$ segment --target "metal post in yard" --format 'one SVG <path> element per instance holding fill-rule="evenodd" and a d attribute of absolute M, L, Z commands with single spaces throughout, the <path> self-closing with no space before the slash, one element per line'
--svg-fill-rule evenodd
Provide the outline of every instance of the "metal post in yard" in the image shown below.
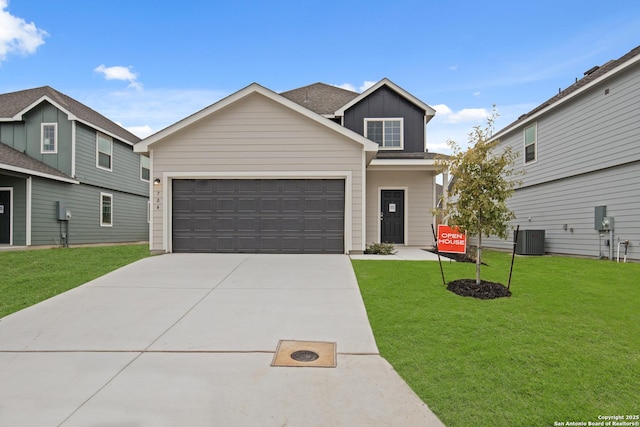
<path fill-rule="evenodd" d="M 441 261 L 441 259 L 438 246 L 438 239 L 436 234 L 434 225 L 432 224 L 431 223 L 432 231 L 436 244 L 436 251 L 440 268 L 443 284 L 446 288 L 446 282 L 445 278 Z"/>

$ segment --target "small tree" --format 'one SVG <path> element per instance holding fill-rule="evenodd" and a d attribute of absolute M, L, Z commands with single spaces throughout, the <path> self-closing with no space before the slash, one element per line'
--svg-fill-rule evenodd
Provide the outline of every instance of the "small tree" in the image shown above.
<path fill-rule="evenodd" d="M 476 284 L 480 284 L 482 236 L 496 235 L 502 238 L 508 238 L 509 221 L 516 217 L 506 204 L 507 199 L 511 196 L 518 181 L 509 178 L 515 174 L 513 167 L 516 156 L 508 146 L 499 153 L 493 152 L 500 140 L 490 140 L 497 115 L 494 107 L 492 115 L 487 118 L 486 127 L 476 126 L 469 134 L 469 147 L 464 152 L 454 140 L 447 141 L 454 154 L 448 158 L 438 160 L 439 165 L 447 167 L 452 178 L 452 186 L 449 193 L 451 198 L 440 211 L 449 225 L 457 226 L 464 232 L 471 236 L 477 236 L 478 241 L 476 259 Z"/>

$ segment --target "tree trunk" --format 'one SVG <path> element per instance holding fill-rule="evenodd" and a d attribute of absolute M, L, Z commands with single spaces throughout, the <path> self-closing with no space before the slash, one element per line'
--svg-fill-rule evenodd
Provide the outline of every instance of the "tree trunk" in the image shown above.
<path fill-rule="evenodd" d="M 482 232 L 481 231 L 478 236 L 478 243 L 476 257 L 476 285 L 480 285 L 481 281 L 480 277 L 481 259 L 482 236 Z"/>

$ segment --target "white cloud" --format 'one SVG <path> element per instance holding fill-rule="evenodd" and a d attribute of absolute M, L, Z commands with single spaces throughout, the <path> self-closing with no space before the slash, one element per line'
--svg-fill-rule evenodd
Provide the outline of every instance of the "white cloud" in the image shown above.
<path fill-rule="evenodd" d="M 361 93 L 362 92 L 363 92 L 371 87 L 377 83 L 378 82 L 372 81 L 364 81 L 362 85 L 359 88 Z"/>
<path fill-rule="evenodd" d="M 183 90 L 171 89 L 148 89 L 144 91 L 121 91 L 113 92 L 99 91 L 84 93 L 68 94 L 71 96 L 122 126 L 139 137 L 143 138 L 159 131 L 179 121 L 216 102 L 230 93 L 217 90 L 201 90 L 187 89 Z"/>
<path fill-rule="evenodd" d="M 457 65 L 452 65 L 447 68 L 451 71 L 457 71 L 458 69 L 458 65 L 456 64 Z"/>
<path fill-rule="evenodd" d="M 144 125 L 142 126 L 137 126 L 125 127 L 125 129 L 137 136 L 141 138 L 145 138 L 150 135 L 154 133 L 153 129 L 148 125 Z"/>
<path fill-rule="evenodd" d="M 355 86 L 356 85 L 349 83 L 344 83 L 340 85 L 334 85 L 337 87 L 355 92 L 363 92 L 369 88 L 377 83 L 378 82 L 372 81 L 367 81 L 365 80 L 362 85 L 360 85 L 357 90 Z"/>
<path fill-rule="evenodd" d="M 93 70 L 103 75 L 106 80 L 114 80 L 129 81 L 129 87 L 133 88 L 137 90 L 142 90 L 143 84 L 137 81 L 138 74 L 132 71 L 132 67 L 117 66 L 107 67 L 103 64 L 100 65 Z"/>
<path fill-rule="evenodd" d="M 446 104 L 440 104 L 433 107 L 437 111 L 436 118 L 440 121 L 453 124 L 472 123 L 484 120 L 491 114 L 491 111 L 484 108 L 465 108 L 455 112 L 450 109 Z"/>
<path fill-rule="evenodd" d="M 8 7 L 8 0 L 0 0 L 0 62 L 4 61 L 8 55 L 14 53 L 22 55 L 34 54 L 38 47 L 44 43 L 44 38 L 48 36 L 47 32 L 41 29 L 37 28 L 33 22 L 28 23 L 23 19 L 12 15 L 6 10 Z"/>
<path fill-rule="evenodd" d="M 334 85 L 339 88 L 340 88 L 354 92 L 356 92 L 356 89 L 354 85 L 349 83 L 344 83 L 340 85 Z"/>

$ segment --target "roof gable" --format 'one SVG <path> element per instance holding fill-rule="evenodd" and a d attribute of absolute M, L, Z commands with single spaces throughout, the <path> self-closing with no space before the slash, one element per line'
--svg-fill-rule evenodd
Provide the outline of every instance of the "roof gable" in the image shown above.
<path fill-rule="evenodd" d="M 76 120 L 126 143 L 133 146 L 141 139 L 119 125 L 92 109 L 70 97 L 48 86 L 8 93 L 0 94 L 0 121 L 21 121 L 23 115 L 45 100 L 67 114 L 70 120 Z"/>
<path fill-rule="evenodd" d="M 335 116 L 344 116 L 345 111 L 361 101 L 376 91 L 383 86 L 387 86 L 388 87 L 424 111 L 428 122 L 435 114 L 435 109 L 434 109 L 394 83 L 387 78 L 384 78 L 344 105 L 335 111 Z"/>
<path fill-rule="evenodd" d="M 235 104 L 246 97 L 257 93 L 312 120 L 329 128 L 336 132 L 341 134 L 363 146 L 364 151 L 374 153 L 379 149 L 377 144 L 350 130 L 341 126 L 298 104 L 256 83 L 254 83 L 237 92 L 211 105 L 143 140 L 134 146 L 134 152 L 148 152 L 149 147 L 182 130 L 210 116 Z"/>

